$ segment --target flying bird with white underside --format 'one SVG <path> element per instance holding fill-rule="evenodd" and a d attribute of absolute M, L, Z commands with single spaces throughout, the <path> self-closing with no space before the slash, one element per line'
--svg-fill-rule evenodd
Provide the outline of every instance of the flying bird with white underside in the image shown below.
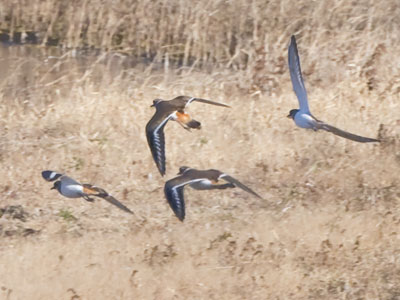
<path fill-rule="evenodd" d="M 42 172 L 42 176 L 45 180 L 50 182 L 55 181 L 51 189 L 55 189 L 62 195 L 68 198 L 78 198 L 83 197 L 86 201 L 93 202 L 94 200 L 92 196 L 101 198 L 114 205 L 124 211 L 133 214 L 133 212 L 128 208 L 106 192 L 106 191 L 100 188 L 90 184 L 82 184 L 71 178 L 65 175 L 56 172 L 54 171 L 46 170 Z"/>
<path fill-rule="evenodd" d="M 315 118 L 311 113 L 309 109 L 307 95 L 301 71 L 300 62 L 295 36 L 292 36 L 288 51 L 288 62 L 293 89 L 298 99 L 300 108 L 298 109 L 292 109 L 287 117 L 292 118 L 298 127 L 309 129 L 316 131 L 321 129 L 342 137 L 358 142 L 364 143 L 373 142 L 380 142 L 380 140 L 361 136 L 350 133 L 337 128 Z"/>
<path fill-rule="evenodd" d="M 229 107 L 228 105 L 204 99 L 186 96 L 179 96 L 171 100 L 167 100 L 157 99 L 153 100 L 153 105 L 150 106 L 155 108 L 157 110 L 146 126 L 146 133 L 148 144 L 151 150 L 152 156 L 161 175 L 164 176 L 166 169 L 165 145 L 164 128 L 169 120 L 177 121 L 183 128 L 188 130 L 193 129 L 200 129 L 201 123 L 191 118 L 189 114 L 184 111 L 186 107 L 193 102 L 199 102 L 224 107 Z"/>

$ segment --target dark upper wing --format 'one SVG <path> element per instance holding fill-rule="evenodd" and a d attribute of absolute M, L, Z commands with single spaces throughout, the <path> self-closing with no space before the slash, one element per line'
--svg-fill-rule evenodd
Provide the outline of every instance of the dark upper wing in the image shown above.
<path fill-rule="evenodd" d="M 330 132 L 336 135 L 349 139 L 354 141 L 363 143 L 372 142 L 380 142 L 380 140 L 376 139 L 359 136 L 342 130 L 330 125 L 325 123 L 321 121 L 320 120 L 317 124 L 317 129 L 322 129 L 326 131 Z"/>
<path fill-rule="evenodd" d="M 290 73 L 293 89 L 297 97 L 299 102 L 300 110 L 304 112 L 309 112 L 307 94 L 302 76 L 300 64 L 300 60 L 297 47 L 296 40 L 292 35 L 290 44 L 288 50 L 288 61 Z"/>
<path fill-rule="evenodd" d="M 42 177 L 47 181 L 54 181 L 58 179 L 59 177 L 63 176 L 63 175 L 54 171 L 48 170 L 44 170 L 46 171 L 42 171 Z"/>
<path fill-rule="evenodd" d="M 219 106 L 226 107 L 230 108 L 230 106 L 220 103 L 209 100 L 204 99 L 200 98 L 190 98 L 187 103 L 186 106 L 190 104 L 190 103 L 194 101 L 208 104 Z"/>
<path fill-rule="evenodd" d="M 151 120 L 147 123 L 146 128 L 146 133 L 148 144 L 150 148 L 153 158 L 156 164 L 158 169 L 162 176 L 165 175 L 165 169 L 166 171 L 165 164 L 166 159 L 165 156 L 165 139 L 163 130 L 166 124 L 171 117 L 171 113 L 167 114 L 159 111 L 154 114 Z"/>
<path fill-rule="evenodd" d="M 226 180 L 226 181 L 231 183 L 249 193 L 250 193 L 255 196 L 262 199 L 262 197 L 260 196 L 252 190 L 234 178 L 228 175 L 224 174 L 220 175 L 220 178 Z"/>
<path fill-rule="evenodd" d="M 83 184 L 83 192 L 88 195 L 91 195 L 99 197 L 105 200 L 123 210 L 129 213 L 133 214 L 133 212 L 128 208 L 117 200 L 112 196 L 108 194 L 105 190 L 90 184 Z"/>
<path fill-rule="evenodd" d="M 164 190 L 165 196 L 171 208 L 180 221 L 183 221 L 185 217 L 185 206 L 183 190 L 185 185 L 183 184 L 179 185 L 177 181 L 177 178 L 173 178 L 165 183 Z"/>
<path fill-rule="evenodd" d="M 102 196 L 100 197 L 112 204 L 126 212 L 133 214 L 133 212 L 128 208 L 120 202 L 113 197 L 114 196 L 108 195 L 106 196 Z"/>
<path fill-rule="evenodd" d="M 190 183 L 202 180 L 201 178 L 197 179 L 186 179 L 185 176 L 179 176 L 170 180 L 165 183 L 164 190 L 165 196 L 170 206 L 180 221 L 183 221 L 185 217 L 185 208 L 184 195 L 183 190 L 185 186 Z"/>

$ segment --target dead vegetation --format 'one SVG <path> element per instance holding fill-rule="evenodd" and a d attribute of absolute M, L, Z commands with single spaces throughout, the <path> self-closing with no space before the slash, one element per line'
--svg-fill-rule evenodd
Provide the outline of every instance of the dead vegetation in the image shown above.
<path fill-rule="evenodd" d="M 400 296 L 399 283 L 400 153 L 399 8 L 397 2 L 337 1 L 327 10 L 328 2 L 250 1 L 181 1 L 88 1 L 67 6 L 60 1 L 3 1 L 0 5 L 1 29 L 44 32 L 44 40 L 58 38 L 61 46 L 79 50 L 25 46 L 0 47 L 0 190 L 2 195 L 0 225 L 0 299 L 197 299 L 396 299 Z M 145 125 L 154 111 L 149 107 L 154 98 L 169 99 L 181 94 L 198 96 L 229 104 L 230 110 L 215 109 L 195 103 L 189 109 L 203 125 L 202 130 L 188 133 L 172 122 L 166 126 L 167 176 L 161 179 L 150 155 L 144 132 Z M 224 191 L 198 191 L 186 189 L 187 219 L 181 224 L 167 205 L 162 189 L 165 180 L 175 175 L 181 165 L 203 168 L 217 168 L 235 176 L 265 198 L 261 201 L 235 189 Z M 288 39 L 294 32 L 298 37 L 298 44 L 312 112 L 326 122 L 355 133 L 382 139 L 381 145 L 362 145 L 325 133 L 316 133 L 298 129 L 285 115 L 297 105 L 286 64 Z M 63 198 L 45 184 L 39 173 L 46 168 L 66 172 L 78 180 L 102 186 L 135 212 L 133 218 L 99 200 L 93 203 Z M 90 56 L 82 54 L 79 49 L 86 46 L 106 50 Z M 148 65 L 125 54 L 154 58 Z"/>

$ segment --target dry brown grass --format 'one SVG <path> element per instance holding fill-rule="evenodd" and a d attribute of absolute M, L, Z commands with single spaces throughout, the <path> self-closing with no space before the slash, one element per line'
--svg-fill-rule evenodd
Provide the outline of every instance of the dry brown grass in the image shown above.
<path fill-rule="evenodd" d="M 126 32 L 141 47 L 162 57 L 172 48 L 162 46 L 190 43 L 190 54 L 204 64 L 217 62 L 212 69 L 189 65 L 178 69 L 159 59 L 151 65 L 131 64 L 130 59 L 114 52 L 95 57 L 73 56 L 73 51 L 60 55 L 57 50 L 22 47 L 0 48 L 0 189 L 2 196 L 0 208 L 21 205 L 27 215 L 23 216 L 6 211 L 0 219 L 0 299 L 396 299 L 400 297 L 399 239 L 400 201 L 400 136 L 399 8 L 396 1 L 368 2 L 350 5 L 348 1 L 336 1 L 328 14 L 326 1 L 300 1 L 298 6 L 288 1 L 254 1 L 248 6 L 246 1 L 196 1 L 190 6 L 187 1 L 177 2 L 175 12 L 181 21 L 165 16 L 169 2 L 158 2 L 158 11 L 149 2 L 139 1 L 131 13 L 129 1 L 114 4 L 116 9 L 88 0 L 80 14 L 74 14 L 78 9 L 67 6 L 63 12 L 66 20 L 97 17 L 100 22 L 89 31 L 107 47 L 112 48 L 112 42 L 103 37 L 115 27 L 133 23 L 144 29 Z M 149 106 L 154 98 L 169 99 L 182 94 L 193 95 L 230 104 L 232 109 L 215 108 L 200 104 L 191 104 L 190 111 L 203 125 L 202 130 L 189 133 L 172 122 L 166 126 L 167 177 L 160 178 L 147 146 L 143 127 L 154 112 Z M 286 49 L 291 33 L 298 33 L 298 44 L 313 113 L 323 120 L 355 133 L 373 137 L 379 135 L 384 139 L 381 145 L 358 144 L 329 134 L 298 129 L 286 116 L 289 110 L 297 106 L 286 64 Z M 181 164 L 201 168 L 217 168 L 235 176 L 264 197 L 263 202 L 239 190 L 201 192 L 186 188 L 187 218 L 183 224 L 174 217 L 163 196 L 164 179 L 173 177 Z M 60 197 L 39 175 L 46 168 L 68 173 L 76 179 L 102 186 L 136 213 L 133 217 L 101 201 L 93 203 Z M 42 24 L 34 21 L 42 14 L 43 24 L 51 16 L 50 1 L 18 1 L 12 12 L 12 24 Z M 233 52 L 248 53 L 248 62 L 228 51 L 231 32 L 237 33 L 237 46 Z M 65 44 L 73 43 L 72 32 L 78 36 L 71 25 L 66 27 Z M 15 2 L 5 1 L 0 4 L 4 11 Z M 115 16 L 126 10 L 126 17 L 117 22 Z M 165 43 L 162 37 L 167 33 L 172 40 Z M 125 47 L 142 50 L 127 42 Z M 147 39 L 140 35 L 148 31 Z"/>

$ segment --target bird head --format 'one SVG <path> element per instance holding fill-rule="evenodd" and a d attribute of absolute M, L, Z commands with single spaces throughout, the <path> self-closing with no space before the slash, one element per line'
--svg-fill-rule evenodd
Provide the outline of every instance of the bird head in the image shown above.
<path fill-rule="evenodd" d="M 61 183 L 61 181 L 56 181 L 51 189 L 52 191 L 52 189 L 56 189 L 59 190 Z"/>
<path fill-rule="evenodd" d="M 179 168 L 179 173 L 176 175 L 181 175 L 185 173 L 186 171 L 190 169 L 190 168 L 186 166 L 183 166 Z"/>
<path fill-rule="evenodd" d="M 153 107 L 158 106 L 156 105 L 163 101 L 164 100 L 159 99 L 155 99 L 154 101 L 153 99 L 153 104 L 149 107 Z"/>
<path fill-rule="evenodd" d="M 290 109 L 289 115 L 286 116 L 289 118 L 295 119 L 294 118 L 296 114 L 299 110 L 297 109 L 292 109 L 291 111 Z"/>

